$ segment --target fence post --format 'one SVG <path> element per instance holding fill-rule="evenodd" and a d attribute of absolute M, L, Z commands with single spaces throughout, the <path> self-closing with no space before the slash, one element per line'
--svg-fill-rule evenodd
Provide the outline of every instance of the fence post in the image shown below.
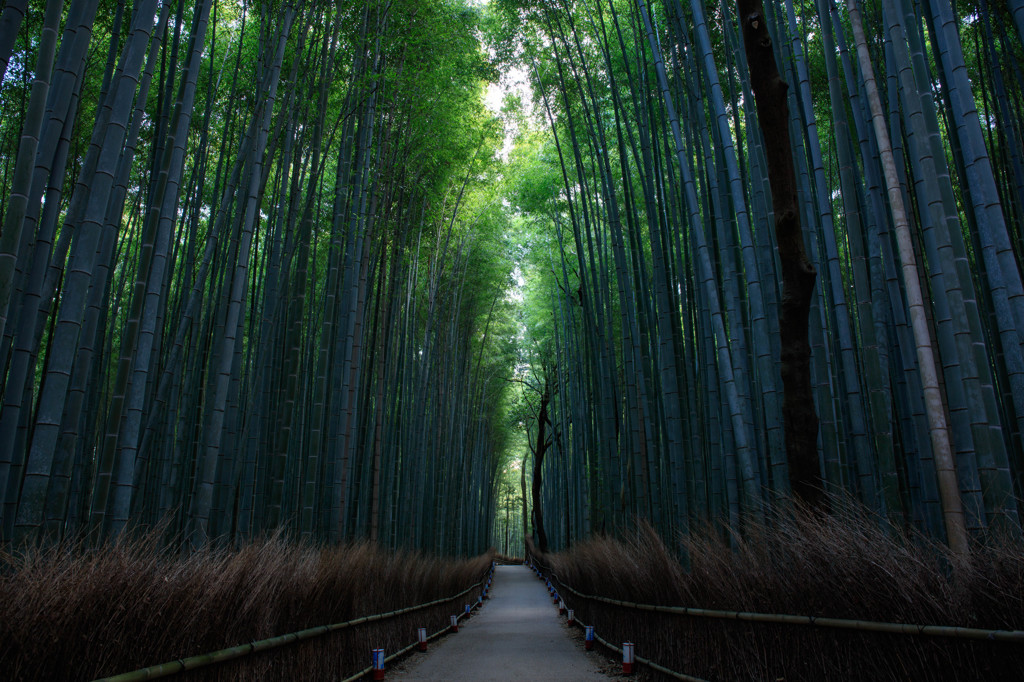
<path fill-rule="evenodd" d="M 417 630 L 419 649 L 421 651 L 427 651 L 427 636 L 425 627 L 419 627 Z"/>
<path fill-rule="evenodd" d="M 385 680 L 385 670 L 384 665 L 385 657 L 383 648 L 372 649 L 373 680 Z"/>
<path fill-rule="evenodd" d="M 622 672 L 625 674 L 632 674 L 634 670 L 635 652 L 635 644 L 630 642 L 625 642 L 623 645 L 623 655 Z"/>
<path fill-rule="evenodd" d="M 593 649 L 594 641 L 594 627 L 595 626 L 591 625 L 586 626 L 585 645 L 585 649 L 589 651 Z"/>

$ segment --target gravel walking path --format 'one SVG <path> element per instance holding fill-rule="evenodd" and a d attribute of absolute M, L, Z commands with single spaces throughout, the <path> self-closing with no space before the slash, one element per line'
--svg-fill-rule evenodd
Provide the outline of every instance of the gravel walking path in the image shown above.
<path fill-rule="evenodd" d="M 559 617 L 544 586 L 526 566 L 496 566 L 490 596 L 483 608 L 460 626 L 458 633 L 449 635 L 438 643 L 432 643 L 427 652 L 413 654 L 387 673 L 388 679 L 417 681 L 424 680 L 539 680 L 584 681 L 611 679 L 600 670 L 607 662 L 597 651 L 587 652 L 571 638 L 568 629 Z"/>

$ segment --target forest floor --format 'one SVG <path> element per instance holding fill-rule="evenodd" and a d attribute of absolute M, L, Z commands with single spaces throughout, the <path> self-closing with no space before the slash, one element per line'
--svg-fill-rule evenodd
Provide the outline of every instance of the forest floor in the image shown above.
<path fill-rule="evenodd" d="M 577 681 L 604 680 L 621 673 L 621 664 L 601 651 L 585 651 L 580 637 L 560 619 L 543 585 L 526 566 L 500 566 L 496 567 L 491 593 L 483 608 L 469 620 L 462 623 L 457 634 L 448 635 L 438 643 L 432 643 L 428 651 L 405 658 L 387 673 L 388 679 L 417 681 L 426 680 L 546 680 Z"/>

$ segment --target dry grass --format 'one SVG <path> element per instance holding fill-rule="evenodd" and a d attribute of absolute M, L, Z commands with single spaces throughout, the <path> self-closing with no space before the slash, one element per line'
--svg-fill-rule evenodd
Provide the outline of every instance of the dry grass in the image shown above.
<path fill-rule="evenodd" d="M 157 552 L 152 541 L 121 543 L 90 552 L 64 548 L 18 556 L 0 556 L 0 666 L 4 680 L 88 680 L 304 629 L 414 605 L 453 595 L 478 581 L 489 566 L 490 555 L 470 560 L 447 560 L 406 553 L 388 553 L 366 544 L 321 550 L 291 545 L 278 538 L 232 551 L 204 551 L 182 559 Z M 457 601 L 379 623 L 371 623 L 181 676 L 188 679 L 221 680 L 340 679 L 368 666 L 370 647 L 384 647 L 389 654 L 414 641 L 416 626 L 440 630 L 465 602 L 476 601 L 476 591 Z"/>
<path fill-rule="evenodd" d="M 864 516 L 849 514 L 826 518 L 802 515 L 771 528 L 762 528 L 730 543 L 714 532 L 681 540 L 690 564 L 686 571 L 654 532 L 641 524 L 626 540 L 597 539 L 560 554 L 540 558 L 563 581 L 581 592 L 643 603 L 920 624 L 951 625 L 991 629 L 1024 629 L 1024 547 L 1018 540 L 977 548 L 970 564 L 956 568 L 943 547 L 888 531 Z M 854 632 L 797 625 L 766 624 L 638 612 L 599 603 L 591 603 L 566 595 L 581 621 L 595 624 L 598 633 L 612 641 L 636 641 L 637 653 L 675 670 L 711 680 L 999 680 L 1021 679 L 1024 674 L 1024 646 L 1019 644 Z"/>

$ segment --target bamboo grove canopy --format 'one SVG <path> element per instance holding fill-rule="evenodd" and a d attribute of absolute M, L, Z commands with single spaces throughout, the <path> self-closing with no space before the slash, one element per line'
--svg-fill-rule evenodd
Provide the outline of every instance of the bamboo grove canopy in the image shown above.
<path fill-rule="evenodd" d="M 734 3 L 709 0 L 364 0 L 360 2 L 177 0 L 8 0 L 0 11 L 0 536 L 6 544 L 113 538 L 129 528 L 160 527 L 168 541 L 195 546 L 254 537 L 280 528 L 306 542 L 358 539 L 443 553 L 478 553 L 488 546 L 514 495 L 501 484 L 523 423 L 533 439 L 534 524 L 543 519 L 552 548 L 644 517 L 667 537 L 713 522 L 736 529 L 782 505 L 790 492 L 784 429 L 779 322 L 783 300 L 766 155 Z M 1024 223 L 1024 0 L 879 0 L 871 3 L 767 2 L 764 19 L 788 94 L 789 128 L 806 250 L 817 272 L 808 323 L 820 474 L 829 493 L 846 492 L 897 524 L 946 538 L 929 395 L 940 396 L 967 532 L 1019 535 L 1024 463 L 1024 288 L 1021 276 Z M 509 102 L 500 118 L 483 107 L 484 86 L 510 68 L 527 74 L 533 102 Z M 916 311 L 935 356 L 938 393 L 929 394 Z M 532 416 L 520 393 L 535 390 L 547 400 Z M 919 278 L 925 305 L 911 306 L 909 273 Z M 911 261 L 896 236 L 909 226 Z"/>

